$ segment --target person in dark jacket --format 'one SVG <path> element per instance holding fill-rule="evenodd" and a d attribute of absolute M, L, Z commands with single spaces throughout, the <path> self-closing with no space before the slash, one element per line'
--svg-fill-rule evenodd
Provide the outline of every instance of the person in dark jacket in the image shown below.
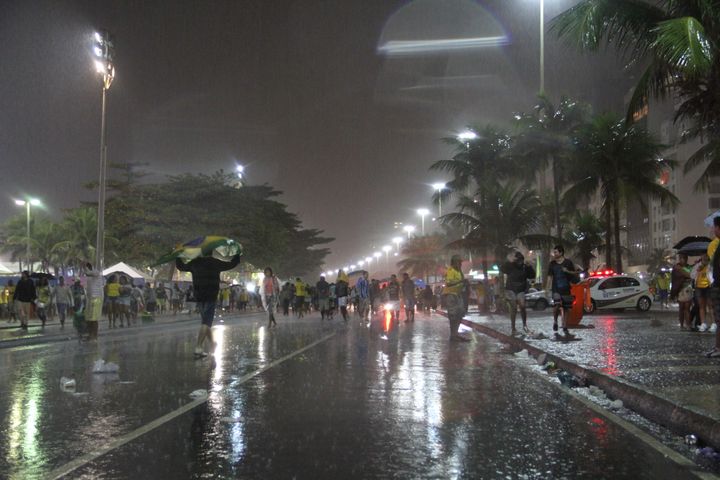
<path fill-rule="evenodd" d="M 204 357 L 208 355 L 204 350 L 204 342 L 208 338 L 213 352 L 215 348 L 211 330 L 219 291 L 220 273 L 234 268 L 240 262 L 240 255 L 235 255 L 229 263 L 212 257 L 199 257 L 185 264 L 180 259 L 176 259 L 176 266 L 178 270 L 192 273 L 194 295 L 196 300 L 196 304 L 201 316 L 201 324 L 194 353 L 196 357 Z"/>
<path fill-rule="evenodd" d="M 20 319 L 22 329 L 27 330 L 30 316 L 32 303 L 37 299 L 37 295 L 35 285 L 32 279 L 30 279 L 28 270 L 21 273 L 21 278 L 18 282 L 13 295 L 13 299 Z"/>

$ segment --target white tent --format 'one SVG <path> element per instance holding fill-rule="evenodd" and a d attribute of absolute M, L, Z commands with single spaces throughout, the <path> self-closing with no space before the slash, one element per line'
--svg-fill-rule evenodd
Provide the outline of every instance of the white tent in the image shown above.
<path fill-rule="evenodd" d="M 134 279 L 144 279 L 149 281 L 150 277 L 143 274 L 137 270 L 123 262 L 121 262 L 107 268 L 103 272 L 103 276 L 107 276 L 113 273 L 122 273 Z"/>
<path fill-rule="evenodd" d="M 0 275 L 8 275 L 16 273 L 14 269 L 13 269 L 7 265 L 1 262 L 0 263 Z"/>

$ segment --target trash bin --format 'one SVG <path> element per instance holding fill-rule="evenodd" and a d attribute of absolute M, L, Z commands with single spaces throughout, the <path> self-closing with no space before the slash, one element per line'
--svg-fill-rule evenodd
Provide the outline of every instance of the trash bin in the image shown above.
<path fill-rule="evenodd" d="M 574 298 L 568 323 L 568 327 L 575 327 L 579 325 L 584 313 L 584 306 L 587 294 L 589 291 L 585 282 L 580 283 L 571 286 L 571 294 Z"/>

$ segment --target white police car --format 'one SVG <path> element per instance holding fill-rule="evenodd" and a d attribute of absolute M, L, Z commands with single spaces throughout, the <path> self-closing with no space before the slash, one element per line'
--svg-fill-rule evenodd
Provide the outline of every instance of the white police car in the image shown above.
<path fill-rule="evenodd" d="M 627 275 L 616 275 L 610 269 L 593 273 L 590 277 L 583 281 L 587 286 L 590 298 L 585 298 L 584 308 L 587 313 L 592 313 L 599 309 L 609 308 L 614 309 L 636 308 L 641 311 L 648 311 L 652 304 L 652 297 L 648 285 L 640 279 Z"/>

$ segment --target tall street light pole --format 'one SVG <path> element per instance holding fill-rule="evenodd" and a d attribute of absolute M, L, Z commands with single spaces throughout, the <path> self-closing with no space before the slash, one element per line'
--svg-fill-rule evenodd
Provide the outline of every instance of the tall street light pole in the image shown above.
<path fill-rule="evenodd" d="M 107 165 L 106 120 L 107 93 L 114 79 L 115 71 L 113 60 L 114 47 L 110 34 L 105 31 L 95 33 L 95 41 L 94 52 L 96 57 L 95 66 L 98 73 L 102 74 L 103 81 L 102 90 L 101 135 L 100 169 L 99 180 L 98 207 L 95 268 L 102 271 L 104 260 L 104 230 L 106 187 Z"/>
<path fill-rule="evenodd" d="M 402 242 L 403 241 L 402 237 L 393 237 L 392 240 L 396 247 L 396 252 L 399 253 L 399 246 Z"/>
<path fill-rule="evenodd" d="M 539 94 L 544 94 L 545 89 L 544 66 L 544 30 L 545 26 L 544 17 L 544 0 L 540 0 L 540 90 Z"/>
<path fill-rule="evenodd" d="M 384 245 L 382 248 L 382 250 L 385 254 L 386 260 L 386 268 L 389 268 L 389 253 L 392 249 L 392 247 L 388 245 Z"/>
<path fill-rule="evenodd" d="M 445 183 L 436 183 L 432 185 L 433 189 L 438 192 L 438 205 L 439 209 L 438 218 L 442 216 L 442 190 L 444 190 L 446 186 Z"/>
<path fill-rule="evenodd" d="M 425 217 L 430 213 L 428 209 L 422 208 L 417 210 L 418 215 L 422 216 L 421 217 L 421 235 L 424 236 L 425 234 Z"/>
<path fill-rule="evenodd" d="M 406 225 L 403 229 L 407 234 L 407 238 L 410 239 L 411 233 L 413 233 L 415 231 L 415 227 L 411 225 Z"/>
<path fill-rule="evenodd" d="M 25 200 L 15 200 L 16 205 L 26 207 L 26 268 L 28 271 L 32 271 L 31 253 L 31 205 L 36 206 L 40 205 L 39 199 L 29 198 Z"/>

